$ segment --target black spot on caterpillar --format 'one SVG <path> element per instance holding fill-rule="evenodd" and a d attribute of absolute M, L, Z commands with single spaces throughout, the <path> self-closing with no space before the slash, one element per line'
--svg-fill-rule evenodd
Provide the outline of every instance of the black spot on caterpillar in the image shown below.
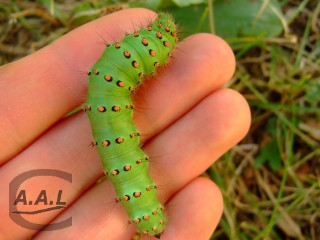
<path fill-rule="evenodd" d="M 156 187 L 148 172 L 148 158 L 139 145 L 140 139 L 138 131 L 132 120 L 133 110 L 133 103 L 130 95 L 141 81 L 143 81 L 145 75 L 153 74 L 159 67 L 167 62 L 172 50 L 178 40 L 176 30 L 176 26 L 171 15 L 160 13 L 157 19 L 147 27 L 126 35 L 122 42 L 116 42 L 107 46 L 100 59 L 94 64 L 89 73 L 89 86 L 85 110 L 90 120 L 94 139 L 93 144 L 98 150 L 101 157 L 105 172 L 115 188 L 117 197 L 114 201 L 123 203 L 130 218 L 129 223 L 135 225 L 140 233 L 153 236 L 159 237 L 166 225 L 166 219 L 163 206 L 157 198 Z"/>

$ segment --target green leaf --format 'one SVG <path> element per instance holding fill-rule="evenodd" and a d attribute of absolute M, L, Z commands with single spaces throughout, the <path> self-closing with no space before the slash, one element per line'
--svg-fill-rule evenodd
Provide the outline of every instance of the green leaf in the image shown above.
<path fill-rule="evenodd" d="M 275 117 L 271 117 L 268 121 L 266 127 L 268 133 L 273 137 L 277 136 L 276 135 L 277 125 L 277 118 Z"/>
<path fill-rule="evenodd" d="M 261 166 L 262 164 L 267 163 L 268 163 L 270 167 L 273 171 L 277 171 L 280 167 L 282 162 L 280 153 L 279 148 L 277 144 L 276 140 L 271 140 L 269 143 L 264 146 L 253 165 L 253 166 L 257 168 Z"/>
<path fill-rule="evenodd" d="M 140 7 L 147 8 L 153 10 L 158 10 L 158 9 L 160 6 L 162 2 L 162 0 L 137 0 L 139 1 L 129 2 L 128 1 L 128 5 L 131 7 Z"/>
<path fill-rule="evenodd" d="M 173 7 L 162 9 L 165 11 L 171 12 L 175 17 L 176 22 L 178 23 L 179 27 L 182 37 L 183 38 L 196 33 L 201 32 L 210 32 L 209 24 L 208 19 L 208 9 L 206 5 L 202 4 L 200 5 L 194 5 L 186 7 L 179 8 L 177 7 Z"/>
<path fill-rule="evenodd" d="M 280 4 L 275 0 L 266 1 L 264 0 L 218 0 L 214 2 L 214 13 L 216 34 L 226 38 L 231 38 L 249 36 L 257 36 L 274 37 L 279 35 L 282 31 L 283 27 L 281 19 L 284 19 L 281 11 Z"/>
<path fill-rule="evenodd" d="M 305 97 L 306 95 L 306 101 L 307 99 L 311 107 L 317 108 L 318 105 L 319 107 L 320 101 L 320 80 L 315 79 L 311 79 L 313 80 L 309 81 L 305 88 L 306 88 L 306 92 Z"/>
<path fill-rule="evenodd" d="M 47 12 L 51 14 L 65 24 L 67 20 L 67 16 L 65 12 L 60 9 L 59 5 L 54 2 L 55 1 L 47 0 L 39 0 L 36 2 L 38 2 L 44 6 L 46 8 Z"/>
<path fill-rule="evenodd" d="M 277 0 L 271 0 L 267 1 L 263 0 L 218 0 L 214 1 L 214 7 L 213 11 L 214 19 L 214 23 L 209 23 L 209 18 L 210 10 L 207 4 L 189 5 L 193 2 L 204 2 L 200 0 L 186 1 L 178 0 L 174 0 L 176 4 L 183 7 L 172 7 L 163 9 L 166 11 L 172 12 L 176 17 L 176 19 L 181 27 L 183 37 L 200 32 L 210 32 L 210 24 L 215 26 L 215 34 L 216 34 L 228 40 L 240 37 L 253 37 L 253 39 L 257 37 L 261 38 L 261 36 L 268 37 L 277 37 L 283 30 L 283 26 L 282 21 L 284 18 L 279 4 Z"/>
<path fill-rule="evenodd" d="M 172 2 L 173 2 L 179 7 L 186 7 L 192 5 L 198 4 L 207 3 L 207 0 L 172 0 Z"/>

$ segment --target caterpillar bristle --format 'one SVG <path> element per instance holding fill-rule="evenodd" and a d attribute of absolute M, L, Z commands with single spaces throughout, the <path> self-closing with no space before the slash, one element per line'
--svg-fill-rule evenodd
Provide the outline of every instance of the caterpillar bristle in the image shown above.
<path fill-rule="evenodd" d="M 160 239 L 161 238 L 161 234 L 158 234 L 154 235 L 157 239 Z"/>

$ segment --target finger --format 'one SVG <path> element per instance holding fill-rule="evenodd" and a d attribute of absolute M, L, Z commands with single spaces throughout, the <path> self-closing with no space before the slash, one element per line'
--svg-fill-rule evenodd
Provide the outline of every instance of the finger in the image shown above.
<path fill-rule="evenodd" d="M 63 190 L 63 199 L 68 206 L 93 184 L 103 175 L 103 168 L 97 152 L 90 144 L 91 133 L 89 123 L 85 114 L 81 113 L 72 116 L 65 121 L 62 121 L 36 141 L 33 145 L 0 168 L 0 193 L 4 196 L 8 196 L 10 184 L 13 179 L 21 174 L 34 169 L 55 169 L 67 172 L 72 174 L 72 184 L 55 177 L 34 177 L 25 181 L 18 190 L 16 196 L 22 188 L 26 191 L 26 199 L 36 201 L 41 190 L 45 190 L 48 200 L 57 199 L 57 195 L 58 190 Z M 0 222 L 0 239 L 26 239 L 34 234 L 36 230 L 31 230 L 12 221 L 9 214 L 8 207 L 14 203 L 9 201 L 9 197 L 4 197 L 0 199 L 0 215 L 2 218 Z M 61 209 L 41 214 L 27 215 L 21 215 L 27 217 L 29 222 L 44 224 L 48 223 L 64 209 Z M 34 211 L 40 208 L 46 208 L 43 204 L 27 206 L 21 203 L 17 205 L 19 210 L 25 210 Z"/>
<path fill-rule="evenodd" d="M 72 32 L 50 47 L 44 52 L 34 55 L 32 59 L 27 59 L 23 62 L 19 61 L 19 69 L 27 69 L 25 65 L 37 61 L 42 63 L 41 58 L 49 58 L 53 55 L 53 60 L 58 61 L 59 53 L 63 52 L 65 56 L 64 66 L 59 67 L 58 73 L 50 73 L 47 78 L 36 80 L 41 84 L 30 85 L 26 78 L 19 89 L 29 89 L 25 95 L 25 99 L 21 100 L 21 91 L 16 93 L 8 84 L 7 98 L 6 102 L 11 106 L 11 112 L 0 125 L 4 130 L 2 135 L 4 139 L 10 137 L 11 141 L 6 141 L 0 147 L 3 154 L 0 163 L 20 150 L 48 127 L 76 106 L 84 102 L 86 91 L 86 84 L 87 80 L 85 74 L 75 74 L 71 69 L 88 69 L 96 59 L 103 49 L 97 49 L 98 44 L 94 43 L 94 38 L 87 40 L 91 45 L 75 46 L 81 56 L 75 56 L 74 49 L 69 50 L 65 46 L 74 46 L 71 41 L 81 38 L 80 35 L 92 35 L 85 33 L 104 24 L 108 27 L 109 19 L 104 18 L 100 21 L 89 23 L 90 27 L 82 27 L 86 30 Z M 162 73 L 158 84 L 145 84 L 138 93 L 138 105 L 135 117 L 138 127 L 146 137 L 143 137 L 143 141 L 147 138 L 162 130 L 208 94 L 227 82 L 234 70 L 234 58 L 232 52 L 225 42 L 218 38 L 207 34 L 202 34 L 187 39 L 181 43 L 176 52 L 176 56 L 169 71 Z M 143 14 L 139 17 L 131 15 L 129 27 L 133 25 L 132 21 L 141 21 Z M 113 17 L 110 22 L 125 21 L 122 17 L 117 14 L 118 18 Z M 40 66 L 41 71 L 45 72 L 50 71 L 44 66 Z M 89 53 L 77 49 L 94 49 Z M 80 60 L 74 60 L 74 67 L 71 63 L 75 58 Z M 165 112 L 159 116 L 159 110 Z M 122 24 L 120 29 L 126 29 Z M 14 76 L 13 72 L 7 78 Z M 37 79 L 33 73 L 32 78 Z M 14 78 L 21 79 L 18 75 Z M 184 96 L 189 101 L 184 101 Z M 83 61 L 84 56 L 88 57 Z M 43 83 L 40 81 L 49 81 Z"/>
<path fill-rule="evenodd" d="M 200 240 L 205 240 L 209 239 L 219 222 L 222 213 L 223 205 L 223 201 L 221 193 L 218 187 L 210 180 L 203 178 L 196 178 L 177 193 L 174 196 L 165 206 L 168 217 L 168 224 L 164 232 L 161 237 L 162 240 L 176 239 L 193 240 L 195 239 Z M 153 239 L 155 238 L 147 237 L 145 239 Z"/>
<path fill-rule="evenodd" d="M 211 95 L 201 102 L 183 118 L 179 119 L 174 125 L 146 145 L 146 149 L 150 156 L 161 156 L 157 158 L 151 157 L 151 172 L 156 183 L 160 185 L 159 192 L 162 202 L 192 179 L 202 172 L 217 158 L 242 138 L 246 132 L 250 123 L 248 106 L 240 95 L 230 90 L 220 90 Z M 44 167 L 64 170 L 73 174 L 74 182 L 71 189 L 66 190 L 65 200 L 70 204 L 93 183 L 102 172 L 102 166 L 96 152 L 86 144 L 85 139 L 90 135 L 89 124 L 86 117 L 82 113 L 68 119 L 46 134 L 30 148 L 1 169 L 1 179 L 0 188 L 5 189 L 12 178 L 22 172 L 31 169 Z M 9 218 L 4 218 L 2 222 L 3 232 L 11 235 L 26 234 L 26 230 L 20 228 L 12 223 Z M 49 178 L 44 180 L 43 184 L 47 185 L 50 193 L 50 186 L 55 186 L 55 181 Z M 36 221 L 47 223 L 52 215 L 45 217 L 39 214 Z M 9 206 L 7 199 L 0 199 L 1 206 Z M 189 134 L 195 134 L 191 140 Z M 48 152 L 53 154 L 45 156 Z M 2 216 L 8 216 L 3 212 Z M 158 152 L 158 148 L 163 149 Z"/>
<path fill-rule="evenodd" d="M 248 131 L 250 124 L 250 110 L 246 101 L 239 93 L 230 89 L 221 89 L 208 96 L 183 117 L 164 131 L 159 134 L 145 145 L 144 150 L 150 155 L 150 174 L 156 181 L 159 186 L 159 194 L 160 199 L 166 199 L 177 191 L 188 182 L 202 173 L 216 160 L 223 154 L 242 139 Z"/>
<path fill-rule="evenodd" d="M 157 75 L 160 79 L 152 79 L 139 87 L 135 100 L 137 108 L 134 118 L 138 128 L 142 133 L 142 137 L 146 133 L 144 140 L 159 132 L 164 129 L 188 111 L 195 105 L 207 96 L 227 83 L 233 75 L 235 66 L 234 56 L 231 49 L 223 40 L 216 36 L 209 34 L 196 34 L 180 42 L 174 52 L 174 59 L 170 61 L 167 67 Z"/>
<path fill-rule="evenodd" d="M 2 110 L 0 117 L 1 141 L 0 150 L 1 154 L 0 159 L 0 164 L 6 161 L 11 157 L 20 151 L 54 123 L 70 111 L 84 102 L 87 89 L 87 73 L 89 69 L 102 53 L 105 47 L 103 40 L 110 42 L 121 40 L 126 32 L 130 32 L 145 26 L 157 16 L 154 12 L 144 9 L 130 9 L 118 12 L 92 22 L 81 27 L 60 38 L 59 40 L 31 55 L 20 60 L 4 66 L 0 67 L 0 92 L 2 93 L 0 99 L 0 107 Z"/>
<path fill-rule="evenodd" d="M 115 194 L 108 181 L 103 182 L 94 186 L 89 190 L 69 208 L 53 221 L 53 223 L 62 221 L 72 216 L 72 227 L 61 229 L 54 233 L 52 232 L 39 232 L 34 239 L 40 240 L 41 239 L 56 239 L 57 234 L 65 239 L 75 239 L 79 238 L 84 239 L 107 239 L 111 240 L 126 239 L 131 239 L 136 230 L 133 226 L 128 224 L 128 216 L 120 203 L 115 203 Z"/>
<path fill-rule="evenodd" d="M 168 218 L 168 225 L 165 231 L 160 239 L 208 239 L 218 224 L 222 211 L 223 203 L 221 193 L 217 187 L 209 180 L 202 178 L 198 178 L 190 183 L 170 200 L 166 206 Z M 73 219 L 73 225 L 69 228 L 59 230 L 58 234 L 65 239 L 83 238 L 106 239 L 114 240 L 121 239 L 131 239 L 135 231 L 133 227 L 128 225 L 126 220 L 128 217 L 121 206 L 114 206 L 110 203 L 113 199 L 112 191 L 107 191 L 106 183 L 98 184 L 88 192 L 70 208 L 55 220 L 56 223 L 71 216 Z M 48 232 L 41 232 L 33 239 L 37 240 L 46 239 L 56 239 L 56 233 Z M 142 239 L 155 239 L 146 237 Z"/>

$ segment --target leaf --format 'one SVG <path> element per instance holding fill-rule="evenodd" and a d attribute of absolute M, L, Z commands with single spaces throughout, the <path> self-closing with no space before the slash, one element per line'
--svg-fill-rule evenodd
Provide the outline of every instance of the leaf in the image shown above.
<path fill-rule="evenodd" d="M 179 26 L 181 34 L 181 37 L 184 38 L 190 35 L 200 32 L 210 32 L 209 24 L 207 16 L 207 6 L 203 4 L 199 4 L 201 5 L 194 5 L 180 8 L 176 7 L 165 8 L 162 10 L 170 12 L 175 16 L 175 19 Z"/>
<path fill-rule="evenodd" d="M 147 8 L 153 10 L 157 10 L 161 4 L 162 2 L 162 0 L 137 0 L 139 1 L 135 1 L 131 2 L 127 1 L 129 6 L 132 7 L 140 7 Z"/>
<path fill-rule="evenodd" d="M 182 29 L 183 37 L 200 32 L 210 32 L 210 24 L 215 24 L 215 34 L 216 34 L 226 39 L 230 39 L 238 37 L 276 37 L 283 31 L 283 25 L 281 19 L 284 19 L 280 6 L 277 0 L 218 0 L 214 1 L 214 23 L 209 23 L 209 10 L 207 4 L 189 5 L 193 2 L 204 2 L 200 0 L 185 1 L 179 0 L 174 0 L 176 4 L 183 7 L 176 7 L 164 8 L 165 11 L 171 12 L 175 15 L 178 22 Z"/>
<path fill-rule="evenodd" d="M 282 162 L 280 153 L 279 148 L 277 144 L 276 140 L 271 140 L 270 142 L 266 144 L 262 150 L 260 152 L 254 163 L 254 167 L 258 168 L 259 167 L 263 164 L 267 162 L 273 171 L 277 171 L 280 167 Z"/>
<path fill-rule="evenodd" d="M 61 10 L 61 9 L 58 4 L 57 5 L 54 1 L 46 0 L 38 0 L 37 2 L 41 3 L 41 5 L 42 5 L 46 8 L 47 12 L 51 14 L 65 24 L 67 20 L 67 16 L 65 12 Z"/>
<path fill-rule="evenodd" d="M 306 99 L 312 107 L 317 108 L 319 108 L 318 107 L 320 103 L 320 94 L 319 96 L 320 88 L 320 80 L 316 79 L 312 79 L 312 81 L 309 81 L 307 85 L 305 86 L 306 90 L 304 91 L 306 91 L 305 96 L 306 94 Z"/>
<path fill-rule="evenodd" d="M 262 0 L 218 0 L 214 2 L 214 13 L 216 33 L 220 36 L 227 38 L 231 38 L 247 36 L 257 36 L 274 37 L 279 35 L 283 29 L 281 19 L 284 19 L 281 10 L 279 2 L 276 0 L 268 0 L 270 1 Z"/>
<path fill-rule="evenodd" d="M 172 2 L 173 2 L 179 7 L 186 7 L 191 5 L 198 4 L 207 3 L 207 0 L 172 0 Z"/>

